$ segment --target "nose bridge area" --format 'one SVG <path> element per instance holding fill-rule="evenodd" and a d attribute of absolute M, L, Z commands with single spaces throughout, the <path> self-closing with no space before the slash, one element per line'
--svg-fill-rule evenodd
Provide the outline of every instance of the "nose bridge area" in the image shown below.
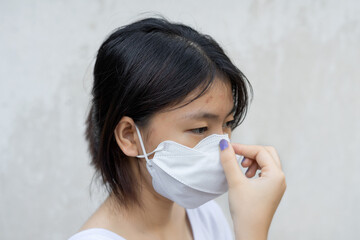
<path fill-rule="evenodd" d="M 210 134 L 217 134 L 221 135 L 228 134 L 229 136 L 230 139 L 231 131 L 226 130 L 229 128 L 224 128 L 223 125 L 223 123 L 216 123 L 216 127 L 214 127 L 213 132 Z"/>

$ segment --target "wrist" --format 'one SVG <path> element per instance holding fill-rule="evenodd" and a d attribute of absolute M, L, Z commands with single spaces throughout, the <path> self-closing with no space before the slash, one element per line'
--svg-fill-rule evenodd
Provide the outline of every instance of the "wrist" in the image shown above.
<path fill-rule="evenodd" d="M 270 224 L 264 222 L 260 223 L 260 222 L 256 223 L 252 223 L 248 221 L 240 221 L 242 222 L 237 221 L 233 221 L 234 226 L 235 238 L 237 240 L 266 240 L 268 235 L 268 231 L 270 226 Z"/>

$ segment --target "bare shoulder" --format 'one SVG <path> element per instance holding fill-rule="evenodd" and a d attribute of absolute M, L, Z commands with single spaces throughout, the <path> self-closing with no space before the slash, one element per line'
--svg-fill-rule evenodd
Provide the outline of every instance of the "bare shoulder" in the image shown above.
<path fill-rule="evenodd" d="M 107 229 L 111 225 L 109 216 L 108 215 L 105 210 L 105 208 L 102 204 L 86 221 L 79 230 L 80 231 L 81 231 L 94 228 L 103 228 Z"/>
<path fill-rule="evenodd" d="M 111 232 L 126 239 L 133 239 L 134 230 L 125 217 L 125 216 L 117 211 L 116 212 L 108 199 L 102 204 L 101 204 L 97 210 L 92 214 L 79 230 L 79 232 L 92 229 L 103 229 Z M 114 213 L 117 212 L 117 214 Z"/>

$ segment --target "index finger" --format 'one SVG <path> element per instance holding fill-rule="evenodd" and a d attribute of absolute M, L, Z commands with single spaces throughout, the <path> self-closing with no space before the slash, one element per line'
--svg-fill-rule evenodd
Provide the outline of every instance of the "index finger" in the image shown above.
<path fill-rule="evenodd" d="M 235 143 L 231 143 L 234 150 L 236 154 L 238 154 L 242 155 L 247 158 L 254 159 L 259 164 L 260 168 L 262 168 L 266 166 L 276 167 L 276 165 L 275 161 L 271 155 L 265 148 L 266 147 L 255 145 L 248 145 Z"/>

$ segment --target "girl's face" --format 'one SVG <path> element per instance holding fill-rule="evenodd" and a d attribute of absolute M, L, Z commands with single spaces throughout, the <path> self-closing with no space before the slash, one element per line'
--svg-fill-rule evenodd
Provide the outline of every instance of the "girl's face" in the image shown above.
<path fill-rule="evenodd" d="M 184 99 L 185 100 L 173 107 L 175 110 L 166 111 L 155 114 L 150 120 L 148 126 L 141 130 L 146 151 L 148 153 L 154 150 L 162 141 L 171 140 L 189 147 L 193 147 L 202 139 L 212 134 L 223 134 L 227 133 L 231 138 L 231 129 L 234 118 L 233 115 L 233 109 L 234 105 L 230 81 L 223 81 L 216 76 L 213 83 L 210 87 L 203 95 L 187 105 L 176 109 L 176 107 L 181 106 L 193 99 L 199 92 L 195 91 Z M 139 144 L 138 149 L 142 150 Z"/>
<path fill-rule="evenodd" d="M 207 136 L 214 134 L 228 134 L 231 138 L 231 131 L 234 118 L 233 116 L 234 104 L 230 81 L 224 81 L 216 76 L 214 81 L 204 94 L 200 97 L 188 104 L 183 106 L 199 94 L 199 90 L 195 90 L 181 102 L 177 105 L 163 111 L 155 114 L 151 118 L 147 126 L 140 129 L 146 152 L 151 153 L 162 141 L 171 140 L 192 148 L 200 141 Z M 139 139 L 132 119 L 125 115 L 119 123 L 115 130 L 115 135 L 117 143 L 125 155 L 132 157 L 134 161 L 130 161 L 136 178 L 144 180 L 142 183 L 143 189 L 148 189 L 143 194 L 151 193 L 157 200 L 161 199 L 166 202 L 170 201 L 156 192 L 152 186 L 152 178 L 146 168 L 146 163 L 145 159 L 136 159 L 136 155 L 143 155 Z M 143 198 L 152 199 L 147 196 L 142 196 Z M 153 158 L 153 153 L 149 158 Z"/>

